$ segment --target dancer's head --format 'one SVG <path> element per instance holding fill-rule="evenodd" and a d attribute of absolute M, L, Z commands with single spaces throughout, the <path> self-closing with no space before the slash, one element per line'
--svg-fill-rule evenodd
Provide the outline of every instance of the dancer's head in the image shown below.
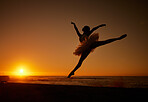
<path fill-rule="evenodd" d="M 82 29 L 83 32 L 89 32 L 90 31 L 90 27 L 88 26 L 84 26 Z"/>

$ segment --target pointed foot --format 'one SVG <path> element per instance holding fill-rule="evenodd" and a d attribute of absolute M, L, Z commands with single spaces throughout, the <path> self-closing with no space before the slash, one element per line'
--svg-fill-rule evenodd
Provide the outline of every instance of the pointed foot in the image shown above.
<path fill-rule="evenodd" d="M 73 70 L 68 76 L 67 78 L 70 78 L 73 74 L 74 76 L 74 74 Z"/>
<path fill-rule="evenodd" d="M 120 36 L 118 40 L 120 40 L 126 37 L 128 35 L 126 34 L 122 34 L 124 35 Z"/>

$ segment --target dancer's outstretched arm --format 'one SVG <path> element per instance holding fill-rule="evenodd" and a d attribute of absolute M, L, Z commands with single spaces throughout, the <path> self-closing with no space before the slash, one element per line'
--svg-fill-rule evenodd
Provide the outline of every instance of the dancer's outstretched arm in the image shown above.
<path fill-rule="evenodd" d="M 106 24 L 101 24 L 101 25 L 94 27 L 91 31 L 91 33 L 97 29 L 101 27 L 106 26 Z"/>
<path fill-rule="evenodd" d="M 75 29 L 78 36 L 80 37 L 81 35 L 77 27 L 76 28 L 76 24 L 73 22 L 70 23 L 73 24 Z"/>

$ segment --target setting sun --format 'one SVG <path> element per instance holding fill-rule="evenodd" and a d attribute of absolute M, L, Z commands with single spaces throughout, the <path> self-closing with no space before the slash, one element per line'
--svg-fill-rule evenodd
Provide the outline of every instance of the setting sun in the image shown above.
<path fill-rule="evenodd" d="M 20 69 L 19 72 L 21 74 L 23 74 L 24 73 L 24 69 Z"/>
<path fill-rule="evenodd" d="M 24 76 L 29 75 L 29 72 L 26 66 L 18 66 L 16 70 L 14 71 L 14 75 L 20 76 Z"/>
<path fill-rule="evenodd" d="M 26 71 L 22 68 L 21 68 L 17 71 L 17 75 L 22 75 L 20 76 L 24 75 L 27 75 Z"/>

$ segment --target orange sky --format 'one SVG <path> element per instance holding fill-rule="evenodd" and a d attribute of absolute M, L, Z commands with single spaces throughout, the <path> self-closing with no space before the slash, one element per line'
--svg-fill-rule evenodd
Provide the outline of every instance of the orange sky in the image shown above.
<path fill-rule="evenodd" d="M 148 36 L 148 19 L 147 0 L 52 0 L 1 0 L 0 3 L 0 46 L 0 74 L 9 74 L 15 72 L 19 66 L 25 66 L 26 70 L 32 75 L 67 75 L 74 68 L 78 61 L 80 57 L 72 55 L 75 49 L 79 43 L 78 38 L 75 31 L 73 27 L 70 23 L 71 21 L 75 22 L 78 27 L 80 31 L 84 25 L 89 25 L 91 28 L 103 23 L 107 24 L 107 26 L 99 29 L 94 32 L 99 32 L 101 41 L 109 38 L 116 37 L 120 36 L 122 34 L 127 33 L 128 37 L 120 41 L 114 42 L 96 49 L 88 57 L 84 62 L 82 66 L 76 73 L 76 75 L 113 76 L 137 76 L 143 76 L 148 75 L 148 53 L 147 55 L 148 49 L 147 42 Z"/>

